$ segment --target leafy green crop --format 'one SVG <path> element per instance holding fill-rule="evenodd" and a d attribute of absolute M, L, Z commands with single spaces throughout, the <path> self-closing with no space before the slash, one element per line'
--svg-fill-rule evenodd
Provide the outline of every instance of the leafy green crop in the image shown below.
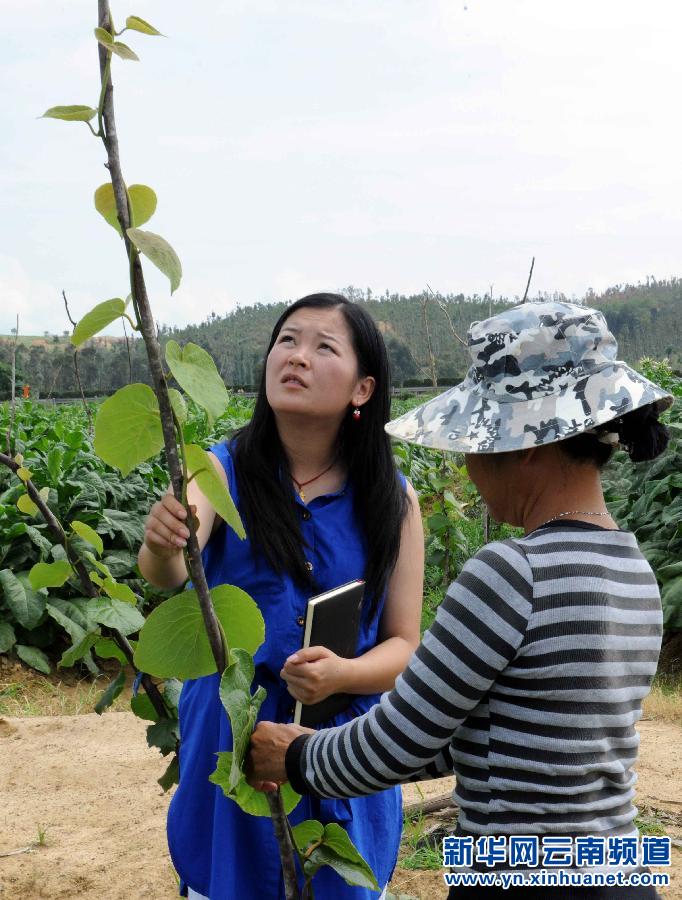
<path fill-rule="evenodd" d="M 604 479 L 606 496 L 611 512 L 622 527 L 632 531 L 636 536 L 642 551 L 650 563 L 657 577 L 661 590 L 665 629 L 669 631 L 682 630 L 682 379 L 675 377 L 667 363 L 646 359 L 640 362 L 645 375 L 660 384 L 676 396 L 676 403 L 663 417 L 670 431 L 671 439 L 667 450 L 655 462 L 632 465 L 624 452 L 617 453 L 609 466 Z"/>
<path fill-rule="evenodd" d="M 94 454 L 83 406 L 46 407 L 26 401 L 18 405 L 15 424 L 16 446 L 35 484 L 46 489 L 49 508 L 68 529 L 73 545 L 83 554 L 99 554 L 110 579 L 122 579 L 118 587 L 149 597 L 136 570 L 135 555 L 150 502 L 164 491 L 168 477 L 157 461 L 147 464 L 123 480 Z M 41 649 L 56 658 L 74 642 L 74 634 L 84 638 L 83 625 L 73 604 L 83 601 L 81 590 L 59 544 L 54 544 L 46 525 L 39 516 L 23 513 L 16 503 L 25 494 L 21 480 L 4 467 L 0 469 L 0 646 L 5 653 L 15 644 Z M 31 665 L 38 659 L 41 671 L 46 670 L 45 660 L 24 652 L 23 658 Z M 7 429 L 7 405 L 0 408 L 0 429 Z M 84 659 L 91 669 L 96 670 L 90 651 Z"/>
<path fill-rule="evenodd" d="M 27 400 L 18 404 L 16 420 L 17 447 L 36 484 L 49 489 L 48 503 L 60 520 L 70 524 L 83 549 L 100 539 L 104 545 L 98 549 L 112 576 L 144 597 L 143 613 L 161 597 L 138 577 L 134 556 L 141 539 L 144 520 L 153 501 L 166 489 L 168 478 L 162 454 L 141 465 L 124 479 L 95 455 L 82 405 L 44 406 Z M 680 398 L 666 417 L 673 437 L 668 451 L 656 462 L 633 467 L 624 453 L 617 454 L 604 476 L 607 500 L 622 527 L 633 530 L 657 575 L 662 591 L 666 629 L 682 631 L 682 379 L 676 378 L 664 362 L 643 361 L 644 372 Z M 447 582 L 456 576 L 464 563 L 483 543 L 480 500 L 459 460 L 424 448 L 397 443 L 393 446 L 396 462 L 418 491 L 425 522 L 427 560 L 423 629 L 430 624 Z M 15 504 L 23 492 L 20 480 L 0 468 L 0 654 L 17 645 L 45 650 L 50 658 L 58 658 L 69 645 L 70 636 L 46 603 L 46 589 L 31 590 L 27 575 L 36 563 L 53 563 L 62 559 L 61 548 L 52 544 L 44 522 L 21 513 Z M 190 401 L 183 424 L 184 441 L 205 448 L 221 440 L 249 420 L 255 401 L 233 394 L 226 411 L 211 423 L 208 413 Z M 68 579 L 60 589 L 49 588 L 50 596 L 66 601 L 78 598 L 78 591 Z M 424 397 L 393 401 L 393 418 L 424 401 Z M 18 588 L 10 589 L 7 570 L 30 589 L 25 600 Z M 507 536 L 513 530 L 491 524 L 490 540 Z M 0 406 L 0 433 L 7 428 L 7 405 Z M 45 660 L 22 651 L 27 659 L 47 668 Z"/>
<path fill-rule="evenodd" d="M 143 598 L 140 608 L 144 613 L 164 595 L 143 582 L 136 567 L 136 554 L 143 537 L 144 521 L 151 505 L 165 490 L 169 481 L 161 452 L 124 477 L 96 455 L 82 404 L 51 406 L 28 401 L 18 402 L 15 420 L 16 450 L 24 457 L 23 468 L 30 472 L 34 483 L 48 491 L 48 505 L 58 519 L 69 528 L 74 545 L 81 551 L 97 553 L 112 579 L 118 580 L 115 588 L 102 572 L 103 589 L 117 592 L 115 600 L 134 601 L 132 591 Z M 46 599 L 70 602 L 82 596 L 64 558 L 63 547 L 53 544 L 48 529 L 39 515 L 27 515 L 16 506 L 22 496 L 28 509 L 34 506 L 25 493 L 22 482 L 5 467 L 0 467 L 0 653 L 6 653 L 17 645 L 47 652 L 37 656 L 24 650 L 22 658 L 30 665 L 37 663 L 40 671 L 50 671 L 49 658 L 59 659 L 74 639 L 63 623 L 71 618 L 73 607 L 59 615 Z M 190 401 L 183 427 L 185 441 L 198 445 L 194 453 L 219 441 L 250 418 L 253 400 L 232 397 L 225 413 L 210 424 L 207 413 Z M 48 581 L 31 587 L 28 574 L 39 564 Z M 0 404 L 0 433 L 5 433 L 8 425 L 8 404 Z M 97 671 L 91 652 L 84 657 L 85 664 Z M 63 569 L 60 585 L 54 580 L 61 565 Z M 61 661 L 63 665 L 74 665 L 70 655 Z"/>

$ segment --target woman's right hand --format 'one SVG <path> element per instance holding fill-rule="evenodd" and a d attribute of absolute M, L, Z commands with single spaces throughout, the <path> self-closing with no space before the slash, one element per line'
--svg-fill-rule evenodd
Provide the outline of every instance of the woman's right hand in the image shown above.
<path fill-rule="evenodd" d="M 144 543 L 150 553 L 160 559 L 169 559 L 181 553 L 187 542 L 189 531 L 186 524 L 187 514 L 185 508 L 172 494 L 168 493 L 153 505 L 145 524 Z M 189 506 L 193 516 L 196 512 L 196 506 Z"/>
<path fill-rule="evenodd" d="M 169 487 L 168 492 L 152 506 L 145 524 L 144 540 L 138 555 L 138 566 L 144 578 L 162 589 L 174 589 L 186 583 L 189 574 L 182 552 L 189 536 L 187 512 L 181 503 L 177 501 Z M 198 487 L 196 479 L 192 479 L 187 486 L 187 495 L 190 512 L 193 518 L 199 550 L 203 550 L 210 538 L 213 531 L 219 527 L 221 521 L 211 504 Z M 227 476 L 220 462 L 213 454 L 208 453 L 218 475 L 227 487 Z"/>

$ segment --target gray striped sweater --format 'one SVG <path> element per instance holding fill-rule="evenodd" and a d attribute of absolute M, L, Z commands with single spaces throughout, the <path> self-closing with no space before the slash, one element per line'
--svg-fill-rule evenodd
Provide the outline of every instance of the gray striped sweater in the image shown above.
<path fill-rule="evenodd" d="M 657 666 L 663 620 L 657 583 L 632 534 L 576 522 L 563 522 L 540 528 L 524 538 L 489 544 L 467 563 L 447 593 L 434 622 L 391 692 L 365 715 L 344 726 L 296 739 L 287 753 L 287 772 L 294 788 L 326 798 L 369 794 L 397 783 L 455 773 L 460 829 L 472 834 L 618 834 L 631 833 L 636 812 L 633 803 L 638 736 L 635 727 Z"/>

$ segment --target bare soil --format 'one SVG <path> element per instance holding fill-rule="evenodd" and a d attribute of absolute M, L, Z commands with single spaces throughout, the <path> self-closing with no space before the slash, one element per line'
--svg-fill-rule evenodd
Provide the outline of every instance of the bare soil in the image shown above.
<path fill-rule="evenodd" d="M 165 768 L 165 760 L 145 743 L 145 724 L 128 712 L 109 712 L 100 717 L 95 714 L 0 718 L 0 898 L 8 900 L 39 900 L 43 898 L 82 898 L 86 900 L 170 900 L 178 895 L 176 882 L 166 846 L 164 822 L 169 799 L 155 783 Z M 638 805 L 646 821 L 659 822 L 678 843 L 673 852 L 672 886 L 662 892 L 666 900 L 682 900 L 682 727 L 673 723 L 649 720 L 641 723 L 642 744 L 639 765 Z M 445 891 L 440 871 L 411 871 L 398 868 L 390 890 L 421 900 L 443 899 Z M 451 788 L 451 778 L 419 786 L 426 796 L 443 795 Z M 405 803 L 419 799 L 418 791 L 412 786 L 405 788 Z"/>

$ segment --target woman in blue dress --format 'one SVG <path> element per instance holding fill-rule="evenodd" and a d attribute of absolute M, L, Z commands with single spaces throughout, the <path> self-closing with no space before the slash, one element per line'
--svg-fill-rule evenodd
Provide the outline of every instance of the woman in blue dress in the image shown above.
<path fill-rule="evenodd" d="M 188 498 L 195 508 L 209 586 L 234 583 L 255 598 L 265 619 L 266 640 L 255 656 L 256 682 L 268 690 L 259 718 L 283 722 L 291 721 L 295 700 L 313 704 L 334 692 L 352 694 L 349 708 L 319 727 L 341 724 L 366 711 L 394 682 L 418 644 L 423 578 L 423 533 L 416 494 L 396 470 L 384 426 L 390 415 L 389 365 L 381 334 L 363 308 L 334 293 L 307 296 L 286 309 L 273 330 L 252 420 L 229 441 L 212 448 L 211 461 L 228 485 L 245 526 L 248 539 L 239 541 L 191 481 Z M 190 898 L 257 900 L 284 898 L 279 858 L 270 819 L 245 814 L 207 779 L 216 767 L 216 752 L 232 748 L 230 726 L 218 696 L 218 674 L 185 683 L 180 700 L 180 782 L 169 809 L 168 834 L 171 857 Z M 321 800 L 305 797 L 289 818 L 294 823 L 310 818 L 341 824 L 371 866 L 382 889 L 388 883 L 396 861 L 402 823 L 400 789 L 395 788 L 374 796 L 348 800 Z M 342 659 L 321 646 L 300 651 L 307 598 L 357 578 L 367 581 L 356 659 Z M 179 587 L 188 579 L 181 551 L 186 539 L 185 512 L 169 493 L 151 509 L 138 562 L 145 578 L 162 587 Z M 378 894 L 348 885 L 332 870 L 324 867 L 315 878 L 316 896 L 338 900 L 369 900 Z"/>

